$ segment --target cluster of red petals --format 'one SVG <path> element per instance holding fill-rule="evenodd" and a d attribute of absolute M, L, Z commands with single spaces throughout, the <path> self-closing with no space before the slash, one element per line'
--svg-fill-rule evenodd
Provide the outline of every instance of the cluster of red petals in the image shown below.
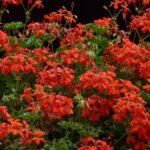
<path fill-rule="evenodd" d="M 150 74 L 149 69 L 149 65 L 150 53 L 146 48 L 142 47 L 140 47 L 132 42 L 127 38 L 124 38 L 123 41 L 123 43 L 115 43 L 114 45 L 110 45 L 107 49 L 106 53 L 110 55 L 111 59 L 113 64 L 119 64 L 120 71 L 129 71 L 138 73 L 138 75 L 143 77 L 147 79 Z M 119 45 L 120 44 L 122 45 Z M 140 67 L 137 67 L 138 66 Z"/>
<path fill-rule="evenodd" d="M 94 21 L 94 23 L 100 26 L 100 27 L 109 28 L 110 28 L 112 19 L 108 17 L 109 18 L 105 18 L 99 19 Z"/>
<path fill-rule="evenodd" d="M 124 119 L 128 116 L 127 115 L 130 111 L 131 115 L 134 115 L 134 112 L 137 116 L 138 111 L 144 110 L 145 112 L 145 107 L 144 107 L 142 102 L 139 101 L 142 101 L 142 98 L 134 94 L 129 94 L 128 92 L 125 97 L 117 99 L 117 102 L 115 106 L 114 107 L 115 114 L 113 118 L 117 121 L 121 122 L 125 120 Z"/>
<path fill-rule="evenodd" d="M 84 145 L 84 146 L 79 147 L 77 150 L 112 150 L 114 149 L 105 142 L 106 141 L 99 140 L 95 140 L 95 139 L 91 137 L 89 137 L 85 138 L 81 139 L 81 140 Z"/>
<path fill-rule="evenodd" d="M 57 68 L 55 67 L 59 66 L 58 58 L 57 55 L 56 55 L 52 52 L 51 52 L 49 48 L 45 49 L 46 48 L 37 48 L 39 49 L 34 49 L 34 51 L 32 51 L 32 53 L 34 57 L 34 58 L 38 63 L 39 61 L 39 66 L 42 64 L 43 67 L 40 67 L 40 71 L 41 69 L 46 71 L 47 70 L 50 68 Z"/>
<path fill-rule="evenodd" d="M 35 89 L 30 88 L 26 88 L 21 96 L 22 100 L 27 104 L 25 107 L 27 111 L 38 113 L 39 112 L 46 121 L 52 121 L 64 119 L 65 117 L 74 113 L 73 99 L 62 94 L 63 92 L 72 95 L 85 92 L 88 96 L 82 101 L 84 105 L 81 111 L 81 117 L 87 119 L 93 123 L 95 123 L 107 116 L 112 117 L 112 121 L 121 123 L 126 125 L 125 129 L 127 133 L 126 143 L 134 147 L 135 150 L 146 150 L 147 143 L 150 143 L 150 117 L 149 113 L 144 105 L 146 104 L 140 93 L 140 89 L 129 81 L 121 79 L 117 79 L 114 69 L 124 72 L 132 72 L 136 73 L 136 77 L 142 78 L 148 82 L 142 87 L 146 92 L 150 92 L 150 51 L 143 46 L 137 45 L 129 40 L 129 38 L 124 36 L 122 40 L 117 42 L 113 45 L 110 45 L 104 53 L 105 61 L 107 64 L 107 71 L 104 71 L 100 66 L 95 66 L 94 59 L 89 56 L 90 42 L 86 44 L 86 41 L 90 41 L 95 35 L 93 29 L 86 29 L 84 25 L 79 24 L 75 27 L 71 28 L 70 23 L 77 23 L 71 11 L 67 11 L 65 7 L 44 17 L 45 20 L 41 23 L 37 23 L 37 22 L 29 24 L 27 28 L 27 35 L 36 35 L 36 37 L 42 39 L 44 36 L 43 45 L 40 47 L 44 47 L 45 41 L 52 45 L 55 39 L 60 38 L 60 51 L 52 52 L 48 48 L 38 48 L 31 51 L 27 48 L 21 48 L 16 41 L 13 46 L 10 43 L 9 36 L 4 32 L 0 30 L 0 47 L 7 52 L 5 57 L 1 59 L 0 66 L 0 70 L 2 74 L 7 75 L 15 73 L 34 73 L 35 81 Z M 7 111 L 7 107 L 3 106 L 0 106 L 0 117 L 3 122 L 0 122 L 0 140 L 4 140 L 10 134 L 19 138 L 23 145 L 33 144 L 40 145 L 41 142 L 45 142 L 44 137 L 44 132 L 38 130 L 32 131 L 26 120 L 17 119 L 13 119 Z M 150 9 L 146 9 L 146 12 L 141 16 L 137 16 L 132 19 L 131 28 L 133 30 L 140 29 L 144 33 L 150 30 Z M 81 140 L 84 146 L 79 147 L 78 150 L 112 150 L 111 146 L 107 145 L 105 141 L 95 139 L 88 137 Z M 103 18 L 94 21 L 94 23 L 102 28 L 109 28 L 109 32 L 114 31 L 118 34 L 118 27 L 111 18 Z M 113 5 L 116 10 L 121 6 L 123 9 L 124 16 L 129 10 L 128 6 L 133 3 L 136 4 L 139 0 L 114 0 L 111 5 Z M 2 5 L 13 4 L 17 5 L 22 3 L 22 0 L 1 0 Z M 41 0 L 28 0 L 28 4 L 33 4 L 38 7 L 42 7 Z M 142 0 L 142 4 L 145 6 L 150 2 L 147 0 Z M 85 67 L 78 75 L 78 71 L 79 67 Z M 20 34 L 18 38 L 26 38 L 26 36 Z M 79 78 L 78 82 L 75 81 L 75 77 Z M 66 21 L 65 27 L 63 25 L 64 21 Z M 68 25 L 70 29 L 65 29 Z M 80 74 L 84 70 L 86 69 L 84 73 Z M 24 82 L 22 86 L 26 86 Z M 109 65 L 117 67 L 110 67 Z"/>
<path fill-rule="evenodd" d="M 72 99 L 67 97 L 60 94 L 58 95 L 54 93 L 50 94 L 47 100 L 43 100 L 40 102 L 41 108 L 45 118 L 48 119 L 52 118 L 57 119 L 62 119 L 65 115 L 69 115 L 73 114 L 73 103 Z"/>
<path fill-rule="evenodd" d="M 7 111 L 7 107 L 5 106 L 0 106 L 0 114 L 3 120 L 6 120 L 10 118 L 11 117 L 9 113 Z"/>
<path fill-rule="evenodd" d="M 93 30 L 91 29 L 87 31 L 85 28 L 85 26 L 81 24 L 77 24 L 77 27 L 66 29 L 68 30 L 63 33 L 63 37 L 60 42 L 60 47 L 72 46 L 79 45 L 81 47 L 86 48 L 86 44 L 85 46 L 84 41 L 85 38 L 89 38 L 92 39 L 93 35 Z"/>
<path fill-rule="evenodd" d="M 40 37 L 46 33 L 50 33 L 55 36 L 59 36 L 59 31 L 60 33 L 59 29 L 60 27 L 55 24 L 45 22 L 39 23 L 40 22 L 36 22 L 34 23 L 30 23 L 27 27 L 27 31 L 28 31 L 35 34 L 39 37 Z"/>
<path fill-rule="evenodd" d="M 85 102 L 85 107 L 83 111 L 82 112 L 82 117 L 85 118 L 90 118 L 88 119 L 92 122 L 96 122 L 100 120 L 102 118 L 109 115 L 110 114 L 110 110 L 112 110 L 113 105 L 114 101 L 112 100 L 105 99 L 97 95 L 93 95 L 89 97 Z"/>
<path fill-rule="evenodd" d="M 0 46 L 5 50 L 9 50 L 10 48 L 9 42 L 9 38 L 7 34 L 8 33 L 3 32 L 5 31 L 0 30 Z"/>
<path fill-rule="evenodd" d="M 135 4 L 139 2 L 139 0 L 113 0 L 115 1 L 111 2 L 111 5 L 109 5 L 114 7 L 114 9 L 118 10 L 121 6 L 123 9 L 123 15 L 127 16 L 126 15 L 128 11 L 129 12 L 130 11 L 129 6 L 131 4 Z M 142 1 L 142 5 L 145 6 L 149 4 L 149 0 L 140 0 Z"/>
<path fill-rule="evenodd" d="M 23 145 L 25 145 L 35 143 L 37 145 L 38 145 L 42 142 L 45 142 L 44 137 L 43 139 L 44 133 L 44 132 L 36 130 L 32 132 L 31 130 L 30 132 L 30 128 L 28 124 L 25 120 L 13 119 L 7 111 L 7 108 L 4 106 L 0 106 L 0 114 L 4 120 L 5 120 L 8 122 L 4 122 L 0 123 L 0 140 L 4 140 L 9 134 L 11 134 L 15 136 L 17 136 L 17 134 L 20 138 L 20 143 L 21 141 Z"/>
<path fill-rule="evenodd" d="M 34 108 L 40 107 L 41 110 L 45 119 L 62 119 L 65 115 L 69 115 L 73 114 L 73 103 L 72 99 L 67 97 L 60 94 L 53 93 L 49 94 L 47 94 L 44 90 L 43 86 L 36 84 L 36 91 L 34 92 L 31 91 L 31 88 L 28 88 L 24 90 L 24 94 L 21 95 L 21 97 L 26 99 L 29 105 L 29 108 L 26 109 L 36 112 L 38 111 Z M 32 103 L 32 99 L 35 99 L 35 103 L 34 100 Z"/>
<path fill-rule="evenodd" d="M 144 63 L 141 63 L 140 66 L 139 71 L 139 75 L 140 77 L 146 79 L 144 80 L 149 80 L 150 78 L 150 60 Z"/>
<path fill-rule="evenodd" d="M 43 23 L 35 22 L 36 23 L 32 23 L 28 24 L 27 29 L 27 31 L 32 31 L 30 32 L 35 33 L 39 36 L 42 36 L 46 31 L 48 28 L 48 24 L 47 23 Z"/>
<path fill-rule="evenodd" d="M 13 46 L 10 44 L 10 40 L 8 34 L 1 30 L 0 31 L 0 47 L 2 47 L 2 51 L 3 50 L 8 53 L 8 55 L 11 53 L 20 53 L 20 51 L 23 55 L 24 54 L 29 51 L 28 48 L 21 48 L 19 44 L 16 42 L 15 42 Z M 24 35 L 19 34 L 19 37 L 20 35 L 23 39 L 24 37 Z"/>
<path fill-rule="evenodd" d="M 129 81 L 121 80 L 117 82 L 119 83 L 118 85 L 121 93 L 124 96 L 117 99 L 116 98 L 116 103 L 113 108 L 113 109 L 115 113 L 113 116 L 113 119 L 118 122 L 121 122 L 128 121 L 129 124 L 128 133 L 127 143 L 130 144 L 134 145 L 134 148 L 138 150 L 141 149 L 141 150 L 145 150 L 146 148 L 147 143 L 149 143 L 150 141 L 150 136 L 149 138 L 150 130 L 150 119 L 149 114 L 144 106 L 145 102 L 140 95 L 140 89 L 135 86 Z M 120 83 L 120 87 L 119 85 Z"/>
<path fill-rule="evenodd" d="M 133 85 L 131 81 L 130 80 L 126 80 L 120 79 L 119 80 L 115 80 L 114 83 L 114 84 L 117 89 L 118 91 L 119 89 L 119 93 L 124 96 L 127 94 L 125 93 L 130 93 L 131 92 L 137 95 L 140 95 L 140 90 L 137 86 Z"/>
<path fill-rule="evenodd" d="M 109 35 L 113 34 L 114 33 L 119 33 L 118 26 L 113 20 L 113 19 L 109 17 L 105 18 L 107 17 L 104 17 L 101 19 L 94 20 L 94 23 L 102 28 L 108 29 L 107 30 L 106 34 Z"/>
<path fill-rule="evenodd" d="M 128 65 L 136 68 L 137 65 L 139 65 L 139 61 L 138 57 L 141 52 L 140 53 L 140 48 L 135 44 L 134 44 L 130 41 L 127 39 L 123 39 L 124 44 L 123 42 L 122 44 L 119 48 L 118 45 L 118 43 L 117 43 L 114 45 L 110 45 L 107 50 L 108 50 L 111 56 L 114 63 L 119 63 L 124 65 Z"/>
<path fill-rule="evenodd" d="M 7 126 L 7 133 L 10 133 L 14 135 L 15 137 L 15 135 L 19 135 L 21 137 L 21 141 L 23 144 L 24 145 L 35 143 L 37 145 L 38 145 L 42 142 L 45 142 L 44 138 L 43 140 L 44 132 L 40 131 L 36 131 L 36 130 L 32 132 L 29 130 L 29 126 L 25 120 L 22 121 L 18 119 L 17 120 L 11 119 L 8 120 L 9 124 Z M 36 134 L 37 133 L 39 134 Z"/>
<path fill-rule="evenodd" d="M 92 66 L 94 65 L 94 61 L 88 56 L 88 51 L 80 49 L 74 48 L 75 49 L 66 50 L 62 52 L 59 52 L 58 55 L 62 61 L 66 64 L 71 65 L 74 63 L 81 62 L 79 63 L 83 66 L 88 66 L 86 65 L 91 66 Z"/>
<path fill-rule="evenodd" d="M 147 79 L 147 80 L 149 84 L 143 86 L 143 89 L 150 93 L 150 79 Z"/>
<path fill-rule="evenodd" d="M 43 63 L 47 61 L 48 59 L 49 49 L 45 49 L 37 48 L 39 49 L 35 49 L 33 52 L 33 55 L 35 59 L 38 59 L 36 60 L 40 63 Z"/>
<path fill-rule="evenodd" d="M 59 85 L 64 85 L 62 86 L 71 85 L 69 84 L 73 83 L 74 79 L 74 72 L 75 72 L 73 69 L 66 67 L 61 66 L 63 67 L 55 67 L 48 69 L 46 68 L 41 71 L 43 72 L 39 72 L 39 80 L 38 78 L 37 83 L 39 83 L 44 86 L 46 85 L 50 85 L 53 88 Z"/>
<path fill-rule="evenodd" d="M 130 144 L 134 145 L 135 149 L 140 149 L 145 150 L 146 148 L 147 143 L 149 143 L 150 141 L 150 136 L 149 138 L 150 130 L 150 119 L 149 115 L 141 101 L 141 97 L 131 94 L 127 94 L 124 98 L 119 98 L 115 106 L 114 105 L 114 110 L 116 114 L 113 116 L 114 120 L 121 122 L 125 121 L 130 119 L 129 124 L 130 128 L 128 130 L 128 134 L 127 143 Z M 140 143 L 143 145 L 142 147 L 138 144 Z M 134 141 L 133 139 L 134 137 Z"/>
<path fill-rule="evenodd" d="M 142 33 L 150 32 L 150 8 L 149 8 L 147 9 L 146 9 L 145 13 L 141 16 L 135 16 L 132 20 L 131 25 L 131 29 L 134 30 L 140 29 Z"/>
<path fill-rule="evenodd" d="M 105 92 L 109 95 L 117 96 L 119 94 L 114 85 L 114 80 L 115 76 L 116 76 L 114 72 L 110 70 L 109 72 L 109 70 L 106 72 L 99 68 L 95 67 L 91 68 L 93 69 L 87 71 L 80 76 L 80 83 L 77 85 L 78 89 L 83 90 L 88 90 L 88 91 L 93 89 L 97 89 L 99 93 L 101 93 Z"/>
<path fill-rule="evenodd" d="M 4 122 L 0 124 L 0 140 L 2 140 L 7 137 L 8 133 L 7 135 L 7 124 Z"/>
<path fill-rule="evenodd" d="M 30 73 L 31 72 L 36 73 L 37 71 L 37 62 L 30 57 L 26 55 L 18 54 L 17 54 L 13 56 L 7 56 L 4 58 L 3 58 L 1 63 L 0 64 L 0 70 L 2 73 L 7 75 L 13 72 L 17 73 L 20 72 Z"/>
<path fill-rule="evenodd" d="M 72 23 L 74 22 L 75 24 L 76 20 L 75 21 L 74 16 L 71 11 L 68 11 L 65 7 L 61 7 L 63 8 L 57 11 L 58 12 L 53 12 L 48 15 L 44 15 L 44 19 L 48 20 L 50 23 L 58 22 L 62 22 L 63 18 L 64 19 L 69 22 Z"/>

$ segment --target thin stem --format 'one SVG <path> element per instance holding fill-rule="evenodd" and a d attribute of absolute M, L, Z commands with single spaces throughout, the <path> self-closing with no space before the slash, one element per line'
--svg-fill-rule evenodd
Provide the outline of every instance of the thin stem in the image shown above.
<path fill-rule="evenodd" d="M 26 17 L 24 29 L 23 30 L 23 34 L 25 31 L 25 29 L 31 18 L 30 19 L 31 12 L 35 7 L 35 5 L 32 5 L 30 9 L 28 4 L 28 8 L 25 7 L 23 3 L 22 2 L 22 6 L 25 12 L 25 17 Z"/>
<path fill-rule="evenodd" d="M 2 17 L 7 8 L 7 6 L 3 7 L 3 4 L 0 9 L 0 23 L 2 21 Z"/>

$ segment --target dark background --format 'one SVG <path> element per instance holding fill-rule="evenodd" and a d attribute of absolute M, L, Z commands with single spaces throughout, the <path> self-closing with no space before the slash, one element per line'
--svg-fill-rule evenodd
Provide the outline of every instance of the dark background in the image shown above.
<path fill-rule="evenodd" d="M 74 0 L 74 8 L 73 13 L 77 15 L 78 17 L 77 22 L 83 23 L 83 24 L 91 22 L 95 19 L 99 19 L 100 18 L 109 16 L 108 12 L 103 8 L 104 4 L 108 6 L 111 0 Z M 44 14 L 48 14 L 51 12 L 56 11 L 62 7 L 63 6 L 65 6 L 69 11 L 71 8 L 71 4 L 72 0 L 43 0 L 43 5 L 44 3 L 45 8 L 41 9 L 35 9 L 32 13 L 31 20 L 34 21 L 42 21 L 43 17 Z M 12 5 L 8 7 L 9 11 L 9 14 L 5 14 L 3 18 L 2 22 L 21 21 L 24 21 L 25 19 L 24 11 L 23 10 L 21 6 L 14 6 Z"/>

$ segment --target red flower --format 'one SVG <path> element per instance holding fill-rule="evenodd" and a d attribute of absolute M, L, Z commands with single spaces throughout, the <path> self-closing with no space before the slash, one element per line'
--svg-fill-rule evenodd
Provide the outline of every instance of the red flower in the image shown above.
<path fill-rule="evenodd" d="M 32 143 L 36 143 L 34 144 L 38 145 L 42 142 L 46 143 L 44 142 L 47 142 L 43 139 L 44 133 L 45 132 L 39 131 L 34 131 L 32 132 L 33 138 L 32 139 Z"/>
<path fill-rule="evenodd" d="M 17 54 L 13 56 L 7 56 L 4 58 L 3 58 L 1 63 L 0 64 L 0 69 L 2 73 L 7 75 L 8 74 L 12 73 L 13 72 L 24 72 L 28 73 L 31 72 L 36 73 L 37 71 L 37 62 L 33 60 L 33 59 L 28 56 L 20 54 Z"/>
<path fill-rule="evenodd" d="M 146 12 L 141 16 L 137 16 L 133 17 L 131 24 L 131 29 L 134 30 L 140 29 L 143 33 L 149 32 L 150 30 L 150 9 L 146 9 Z"/>
<path fill-rule="evenodd" d="M 45 67 L 42 72 L 39 72 L 39 77 L 37 81 L 37 83 L 39 83 L 44 86 L 47 85 L 49 85 L 54 88 L 55 87 L 60 84 L 61 85 L 66 86 L 72 84 L 74 80 L 74 70 L 66 67 L 54 67 L 50 69 L 48 69 Z"/>
<path fill-rule="evenodd" d="M 86 146 L 82 146 L 77 149 L 78 150 L 113 150 L 113 148 L 108 145 L 107 144 L 105 141 L 99 140 L 95 140 L 95 139 L 91 137 L 89 137 L 81 139 L 82 143 Z M 92 146 L 87 146 L 90 145 Z"/>
<path fill-rule="evenodd" d="M 82 66 L 84 66 L 88 65 L 92 66 L 94 65 L 94 61 L 87 55 L 88 53 L 87 51 L 80 49 L 74 48 L 76 49 L 66 50 L 63 52 L 58 53 L 58 55 L 62 61 L 66 64 L 71 65 L 74 63 L 80 62 Z"/>
<path fill-rule="evenodd" d="M 82 117 L 86 118 L 90 118 L 88 119 L 92 122 L 96 122 L 100 120 L 101 118 L 109 115 L 111 108 L 112 110 L 113 104 L 113 100 L 110 100 L 104 99 L 96 95 L 91 95 L 93 96 L 89 97 L 85 103 L 86 103 L 86 106 L 82 112 Z"/>
<path fill-rule="evenodd" d="M 5 123 L 1 123 L 0 126 L 0 140 L 2 140 L 6 137 L 8 133 L 7 132 L 7 124 Z"/>
<path fill-rule="evenodd" d="M 144 88 L 142 89 L 144 89 L 148 92 L 150 93 L 150 85 L 146 85 L 142 87 Z"/>
<path fill-rule="evenodd" d="M 65 96 L 59 95 L 55 95 L 57 94 L 54 93 L 50 94 L 48 98 L 44 100 L 42 100 L 40 101 L 41 109 L 43 113 L 45 118 L 48 119 L 60 119 L 64 117 L 65 115 L 69 115 L 73 114 L 73 104 L 72 99 L 69 98 Z"/>
<path fill-rule="evenodd" d="M 2 119 L 6 120 L 12 117 L 10 115 L 7 111 L 7 107 L 5 106 L 0 106 L 0 114 L 2 117 Z"/>
<path fill-rule="evenodd" d="M 111 26 L 111 20 L 113 19 L 109 18 L 104 18 L 96 20 L 93 22 L 101 27 L 108 28 Z"/>

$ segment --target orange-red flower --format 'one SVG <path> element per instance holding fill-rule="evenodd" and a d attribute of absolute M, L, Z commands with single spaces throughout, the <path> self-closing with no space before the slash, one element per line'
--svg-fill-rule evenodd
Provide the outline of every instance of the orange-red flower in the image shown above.
<path fill-rule="evenodd" d="M 37 62 L 30 57 L 26 55 L 21 54 L 17 54 L 13 56 L 7 56 L 4 58 L 3 58 L 1 63 L 0 64 L 0 70 L 2 73 L 7 75 L 13 72 L 17 73 L 19 72 L 23 72 L 27 73 L 31 72 L 36 73 L 37 71 Z"/>
<path fill-rule="evenodd" d="M 106 143 L 106 142 L 101 140 L 97 140 L 91 137 L 89 137 L 81 139 L 82 143 L 86 146 L 82 146 L 77 149 L 78 150 L 113 150 L 113 148 Z M 91 142 L 92 145 L 90 145 Z"/>
<path fill-rule="evenodd" d="M 88 98 L 85 102 L 85 107 L 82 112 L 82 117 L 86 118 L 90 118 L 88 119 L 92 122 L 96 122 L 100 120 L 102 118 L 109 115 L 111 110 L 113 106 L 114 101 L 112 100 L 105 99 L 101 97 L 96 95 L 92 95 L 92 96 Z"/>

